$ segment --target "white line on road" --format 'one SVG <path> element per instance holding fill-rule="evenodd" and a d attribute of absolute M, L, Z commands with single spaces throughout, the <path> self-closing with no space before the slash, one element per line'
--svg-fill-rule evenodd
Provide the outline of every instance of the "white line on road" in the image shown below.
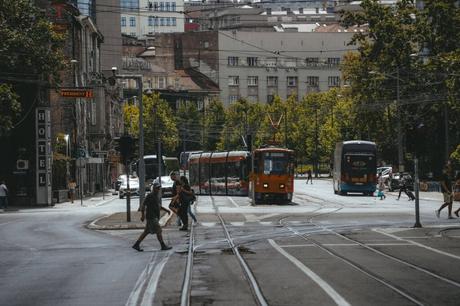
<path fill-rule="evenodd" d="M 159 262 L 157 262 L 158 252 L 155 252 L 150 261 L 139 277 L 134 288 L 129 297 L 127 303 L 126 301 L 126 306 L 145 305 L 145 306 L 154 304 L 154 299 L 160 276 L 165 265 L 168 260 L 171 253 L 169 252 L 163 255 Z"/>
<path fill-rule="evenodd" d="M 307 267 L 296 258 L 285 251 L 277 244 L 271 239 L 268 239 L 269 243 L 280 253 L 290 260 L 290 261 L 315 282 L 333 299 L 336 304 L 342 306 L 346 306 L 351 305 L 327 283 L 315 273 Z"/>
<path fill-rule="evenodd" d="M 387 236 L 400 241 L 404 241 L 413 245 L 421 247 L 429 250 L 436 253 L 444 255 L 450 257 L 460 260 L 460 256 L 455 255 L 451 253 L 446 252 L 433 248 L 417 242 L 399 237 L 398 236 L 387 233 L 385 231 L 378 229 L 374 229 L 372 230 L 376 232 Z"/>
<path fill-rule="evenodd" d="M 372 243 L 370 244 L 366 244 L 364 245 L 373 246 L 409 246 L 413 244 L 407 243 Z M 292 245 L 281 245 L 279 246 L 283 248 L 302 247 L 315 247 L 318 245 L 312 244 L 296 244 Z M 345 244 L 347 243 L 330 243 L 328 244 L 321 244 L 324 246 L 332 246 L 330 247 L 339 246 L 360 246 L 359 244 L 353 243 Z"/>
<path fill-rule="evenodd" d="M 232 198 L 228 196 L 227 198 L 235 207 L 239 208 L 240 207 Z"/>

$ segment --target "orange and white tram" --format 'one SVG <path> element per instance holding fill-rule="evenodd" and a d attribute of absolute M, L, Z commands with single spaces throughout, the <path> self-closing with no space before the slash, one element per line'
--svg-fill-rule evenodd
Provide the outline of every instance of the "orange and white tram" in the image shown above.
<path fill-rule="evenodd" d="M 276 147 L 267 147 L 254 150 L 253 155 L 254 170 L 250 177 L 251 195 L 255 204 L 268 201 L 272 203 L 285 202 L 289 202 L 292 200 L 294 188 L 294 151 L 288 149 Z"/>

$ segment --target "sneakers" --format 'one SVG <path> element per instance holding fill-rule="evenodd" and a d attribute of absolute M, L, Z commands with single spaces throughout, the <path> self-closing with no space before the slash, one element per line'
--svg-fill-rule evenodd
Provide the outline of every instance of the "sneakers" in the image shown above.
<path fill-rule="evenodd" d="M 435 212 L 437 218 L 440 218 L 440 211 L 436 209 Z"/>
<path fill-rule="evenodd" d="M 137 244 L 135 244 L 131 247 L 139 252 L 141 252 L 144 250 L 140 248 L 140 245 L 136 243 Z"/>
<path fill-rule="evenodd" d="M 449 215 L 448 219 L 456 219 L 454 217 L 450 216 Z"/>
<path fill-rule="evenodd" d="M 182 227 L 178 230 L 184 231 L 188 231 L 188 228 L 186 227 Z"/>
<path fill-rule="evenodd" d="M 169 250 L 173 248 L 170 246 L 164 245 L 161 247 L 161 250 L 165 251 L 163 250 Z"/>

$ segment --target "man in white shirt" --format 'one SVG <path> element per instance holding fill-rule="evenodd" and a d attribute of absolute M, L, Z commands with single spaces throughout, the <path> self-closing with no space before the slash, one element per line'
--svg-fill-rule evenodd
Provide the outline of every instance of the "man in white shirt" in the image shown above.
<path fill-rule="evenodd" d="M 4 180 L 3 179 L 0 183 L 0 206 L 4 209 L 6 209 L 8 205 L 8 200 L 7 198 L 8 194 L 8 190 L 7 188 Z"/>

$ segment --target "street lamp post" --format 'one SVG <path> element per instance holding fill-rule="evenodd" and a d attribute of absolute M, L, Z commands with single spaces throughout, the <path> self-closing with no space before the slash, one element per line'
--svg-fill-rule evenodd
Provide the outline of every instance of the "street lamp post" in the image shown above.
<path fill-rule="evenodd" d="M 144 150 L 144 141 L 143 118 L 143 86 L 142 75 L 120 75 L 116 74 L 117 67 L 112 67 L 113 76 L 117 79 L 123 79 L 127 80 L 129 79 L 136 80 L 137 85 L 138 89 L 139 105 L 139 174 L 138 172 L 139 178 L 139 210 L 143 203 L 145 196 L 145 173 Z"/>

